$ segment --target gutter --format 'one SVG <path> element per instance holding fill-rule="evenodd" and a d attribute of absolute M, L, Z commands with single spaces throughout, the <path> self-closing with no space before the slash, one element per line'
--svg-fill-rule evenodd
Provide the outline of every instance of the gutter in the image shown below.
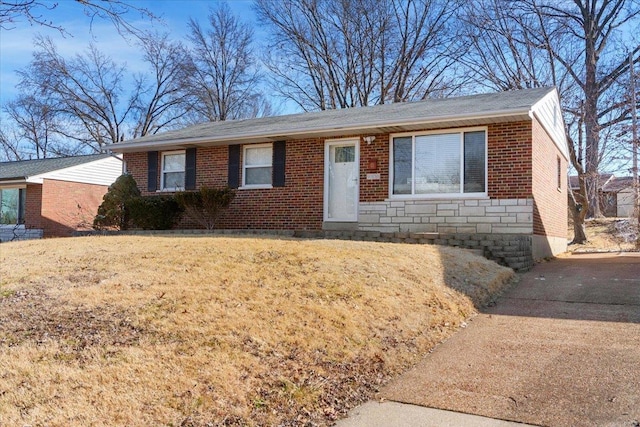
<path fill-rule="evenodd" d="M 28 183 L 28 178 L 30 177 L 16 177 L 5 180 L 0 180 L 0 186 L 5 185 L 16 185 Z"/>

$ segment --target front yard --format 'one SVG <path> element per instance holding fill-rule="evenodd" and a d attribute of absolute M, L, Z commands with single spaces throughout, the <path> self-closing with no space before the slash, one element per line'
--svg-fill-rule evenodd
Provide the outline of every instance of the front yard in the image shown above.
<path fill-rule="evenodd" d="M 514 278 L 512 271 L 465 251 L 443 247 L 362 242 L 231 237 L 153 237 L 115 236 L 59 239 L 7 243 L 0 246 L 0 425 L 66 426 L 113 425 L 330 425 L 350 408 L 369 398 L 380 385 L 417 362 L 430 349 L 454 332 L 476 310 L 475 305 L 486 303 Z"/>

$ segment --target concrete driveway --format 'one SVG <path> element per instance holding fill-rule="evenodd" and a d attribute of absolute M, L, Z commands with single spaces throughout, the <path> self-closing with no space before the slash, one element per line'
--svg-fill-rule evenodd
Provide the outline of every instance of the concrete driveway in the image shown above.
<path fill-rule="evenodd" d="M 379 399 L 412 405 L 369 403 L 351 413 L 354 423 L 344 422 L 341 426 L 409 425 L 413 426 L 456 425 L 442 418 L 442 423 L 428 418 L 461 413 L 483 416 L 460 422 L 466 425 L 503 425 L 501 420 L 547 426 L 640 426 L 640 253 L 574 255 L 537 265 L 533 270 L 522 275 L 520 283 L 504 295 L 497 304 L 471 320 L 468 327 L 437 348 L 416 367 L 387 386 L 380 394 Z M 417 407 L 411 405 L 454 411 L 415 412 Z M 410 416 L 415 422 L 407 422 Z"/>

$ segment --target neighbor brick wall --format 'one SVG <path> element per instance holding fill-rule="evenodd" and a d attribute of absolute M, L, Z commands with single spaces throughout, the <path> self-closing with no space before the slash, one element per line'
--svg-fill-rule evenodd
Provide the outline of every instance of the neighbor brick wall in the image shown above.
<path fill-rule="evenodd" d="M 533 221 L 534 229 L 534 234 L 561 237 L 567 237 L 568 210 L 567 205 L 567 161 L 561 153 L 541 124 L 534 117 L 533 124 L 533 168 L 534 174 L 532 179 L 534 203 Z M 560 179 L 560 189 L 558 185 L 557 162 L 559 157 L 561 162 Z"/>
<path fill-rule="evenodd" d="M 42 207 L 41 203 L 42 199 L 42 185 L 38 184 L 27 184 L 26 188 L 25 203 L 25 228 L 42 228 L 42 220 L 41 211 Z"/>
<path fill-rule="evenodd" d="M 106 186 L 55 180 L 45 179 L 41 187 L 41 203 L 40 228 L 44 228 L 44 237 L 58 237 L 71 236 L 76 230 L 89 230 L 104 195 L 109 188 Z"/>

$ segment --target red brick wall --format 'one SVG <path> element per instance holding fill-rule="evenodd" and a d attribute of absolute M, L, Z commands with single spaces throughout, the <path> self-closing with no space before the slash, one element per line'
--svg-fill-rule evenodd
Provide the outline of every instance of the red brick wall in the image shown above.
<path fill-rule="evenodd" d="M 376 137 L 370 146 L 362 139 L 360 143 L 360 201 L 365 202 L 371 202 L 383 200 L 389 197 L 389 157 L 390 151 L 388 134 L 366 134 Z M 376 174 L 380 173 L 380 180 L 367 180 L 367 174 Z M 377 168 L 369 168 L 369 162 L 374 159 L 377 164 Z"/>
<path fill-rule="evenodd" d="M 42 228 L 41 204 L 42 196 L 42 185 L 38 184 L 27 184 L 25 198 L 25 228 Z"/>
<path fill-rule="evenodd" d="M 567 237 L 567 225 L 568 221 L 567 204 L 567 161 L 562 155 L 543 127 L 535 118 L 533 124 L 533 165 L 534 175 L 532 179 L 534 203 L 534 215 L 533 219 L 534 229 L 534 234 L 561 237 Z M 560 178 L 560 190 L 558 188 L 557 162 L 559 157 L 561 163 Z"/>
<path fill-rule="evenodd" d="M 491 199 L 532 198 L 532 148 L 531 121 L 488 125 L 488 194 Z"/>
<path fill-rule="evenodd" d="M 322 228 L 323 212 L 324 139 L 307 139 L 286 143 L 285 187 L 276 187 L 269 189 L 238 189 L 234 200 L 218 222 L 217 228 L 256 229 L 305 229 L 316 230 Z M 220 147 L 198 147 L 196 157 L 196 188 L 204 185 L 216 187 L 226 186 L 228 179 L 228 146 Z M 147 153 L 126 153 L 124 158 L 127 163 L 127 168 L 137 182 L 142 194 L 149 195 L 147 188 Z M 179 227 L 197 227 L 197 224 L 182 222 Z M 239 167 L 239 177 L 242 172 Z"/>
<path fill-rule="evenodd" d="M 139 152 L 135 153 L 125 153 L 123 157 L 126 167 L 126 171 L 133 176 L 141 192 L 146 193 L 147 187 L 147 175 L 148 165 L 146 152 Z"/>
<path fill-rule="evenodd" d="M 323 220 L 324 152 L 325 138 L 311 138 L 286 142 L 286 186 L 268 189 L 237 190 L 235 199 L 219 221 L 218 228 L 261 229 L 321 229 Z M 531 122 L 488 125 L 488 152 L 489 194 L 491 198 L 531 198 Z M 382 201 L 389 197 L 389 134 L 377 134 L 374 142 L 370 146 L 360 138 L 360 202 Z M 199 147 L 196 156 L 196 187 L 207 186 L 221 187 L 227 184 L 228 146 L 216 147 Z M 124 157 L 129 171 L 137 182 L 142 194 L 147 194 L 147 152 L 137 153 L 125 153 Z M 367 173 L 380 173 L 380 180 L 366 180 Z M 178 227 L 198 227 L 187 222 L 181 222 Z M 369 168 L 371 159 L 377 163 L 375 168 Z"/>
<path fill-rule="evenodd" d="M 97 212 L 98 207 L 102 202 L 102 198 L 108 188 L 107 186 L 80 183 L 45 179 L 41 186 L 41 203 L 40 218 L 34 218 L 34 224 L 39 223 L 38 228 L 43 228 L 45 237 L 59 237 L 70 236 L 74 231 L 91 229 L 92 222 Z M 29 186 L 27 190 L 27 200 L 29 200 Z M 30 212 L 28 205 L 25 212 Z"/>

